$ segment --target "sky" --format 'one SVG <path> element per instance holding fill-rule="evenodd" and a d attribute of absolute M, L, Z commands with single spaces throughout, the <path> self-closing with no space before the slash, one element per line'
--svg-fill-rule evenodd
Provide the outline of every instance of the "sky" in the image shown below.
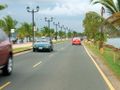
<path fill-rule="evenodd" d="M 90 0 L 0 0 L 0 4 L 7 4 L 8 6 L 9 7 L 1 11 L 0 12 L 0 18 L 2 18 L 6 16 L 6 15 L 10 15 L 16 20 L 20 23 L 18 24 L 25 22 L 31 23 L 32 22 L 32 18 L 31 13 L 28 13 L 26 9 L 27 5 L 28 7 L 29 5 L 30 9 L 35 9 L 37 5 L 38 6 L 40 7 L 39 12 L 35 13 L 35 21 L 37 25 L 38 28 L 41 28 L 47 25 L 47 23 L 44 18 L 47 17 L 49 19 L 50 17 L 54 17 L 53 22 L 60 22 L 61 27 L 63 24 L 65 27 L 69 27 L 72 30 L 79 32 L 83 32 L 84 29 L 82 25 L 82 22 L 85 16 L 86 12 L 92 11 L 96 11 L 96 12 L 100 13 L 100 11 L 101 5 L 94 5 L 90 4 Z M 51 28 L 53 28 L 55 27 L 51 21 Z"/>

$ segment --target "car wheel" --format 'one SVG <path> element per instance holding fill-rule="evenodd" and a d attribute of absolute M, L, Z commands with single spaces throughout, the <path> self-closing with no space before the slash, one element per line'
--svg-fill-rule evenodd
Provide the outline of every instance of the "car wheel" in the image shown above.
<path fill-rule="evenodd" d="M 52 51 L 50 47 L 48 50 L 50 53 Z"/>
<path fill-rule="evenodd" d="M 5 66 L 2 70 L 2 74 L 5 75 L 10 75 L 12 73 L 13 69 L 13 61 L 12 57 L 9 57 L 8 60 L 7 64 Z"/>
<path fill-rule="evenodd" d="M 33 52 L 36 52 L 36 50 L 37 49 L 33 48 Z"/>
<path fill-rule="evenodd" d="M 53 51 L 53 48 L 50 50 Z"/>

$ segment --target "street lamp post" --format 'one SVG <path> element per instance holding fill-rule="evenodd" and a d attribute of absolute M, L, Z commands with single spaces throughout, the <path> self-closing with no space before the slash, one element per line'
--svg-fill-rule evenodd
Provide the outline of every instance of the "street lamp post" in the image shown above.
<path fill-rule="evenodd" d="M 57 23 L 53 22 L 53 23 L 56 27 L 56 37 L 55 38 L 57 42 L 57 37 L 58 33 L 57 30 L 60 23 L 59 22 Z"/>
<path fill-rule="evenodd" d="M 13 44 L 13 38 L 14 38 L 13 34 L 15 33 L 15 29 L 11 29 L 10 32 L 10 42 L 11 40 Z"/>
<path fill-rule="evenodd" d="M 45 21 L 48 22 L 48 26 L 49 32 L 49 38 L 51 36 L 50 33 L 51 33 L 50 30 L 50 24 L 53 20 L 53 17 L 49 18 L 49 20 L 46 16 L 45 18 Z"/>
<path fill-rule="evenodd" d="M 33 38 L 33 44 L 34 46 L 35 38 L 35 30 L 34 29 L 35 25 L 34 18 L 34 14 L 39 11 L 39 6 L 36 6 L 36 9 L 31 9 L 31 11 L 29 5 L 26 9 L 28 10 L 26 11 L 32 14 L 32 26 Z"/>

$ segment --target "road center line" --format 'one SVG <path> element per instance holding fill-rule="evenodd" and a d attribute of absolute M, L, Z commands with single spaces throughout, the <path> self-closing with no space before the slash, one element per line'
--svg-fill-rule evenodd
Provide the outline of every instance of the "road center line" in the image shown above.
<path fill-rule="evenodd" d="M 4 85 L 0 86 L 0 90 L 4 89 L 6 87 L 12 83 L 10 82 L 5 83 Z"/>
<path fill-rule="evenodd" d="M 33 65 L 33 69 L 34 68 L 41 64 L 43 62 L 41 61 L 37 63 L 38 64 Z"/>

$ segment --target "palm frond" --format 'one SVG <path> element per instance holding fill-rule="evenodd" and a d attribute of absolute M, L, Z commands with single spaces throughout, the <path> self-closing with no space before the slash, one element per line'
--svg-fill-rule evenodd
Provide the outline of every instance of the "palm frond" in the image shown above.
<path fill-rule="evenodd" d="M 0 10 L 2 10 L 8 7 L 6 6 L 8 5 L 4 5 L 0 4 Z"/>
<path fill-rule="evenodd" d="M 98 3 L 103 5 L 104 6 L 108 9 L 110 13 L 114 13 L 118 11 L 117 10 L 113 1 L 111 0 L 105 0 L 107 1 L 101 0 L 97 0 L 99 1 L 94 1 L 93 4 L 98 4 Z"/>
<path fill-rule="evenodd" d="M 116 5 L 119 11 L 120 11 L 120 0 L 117 0 Z"/>

